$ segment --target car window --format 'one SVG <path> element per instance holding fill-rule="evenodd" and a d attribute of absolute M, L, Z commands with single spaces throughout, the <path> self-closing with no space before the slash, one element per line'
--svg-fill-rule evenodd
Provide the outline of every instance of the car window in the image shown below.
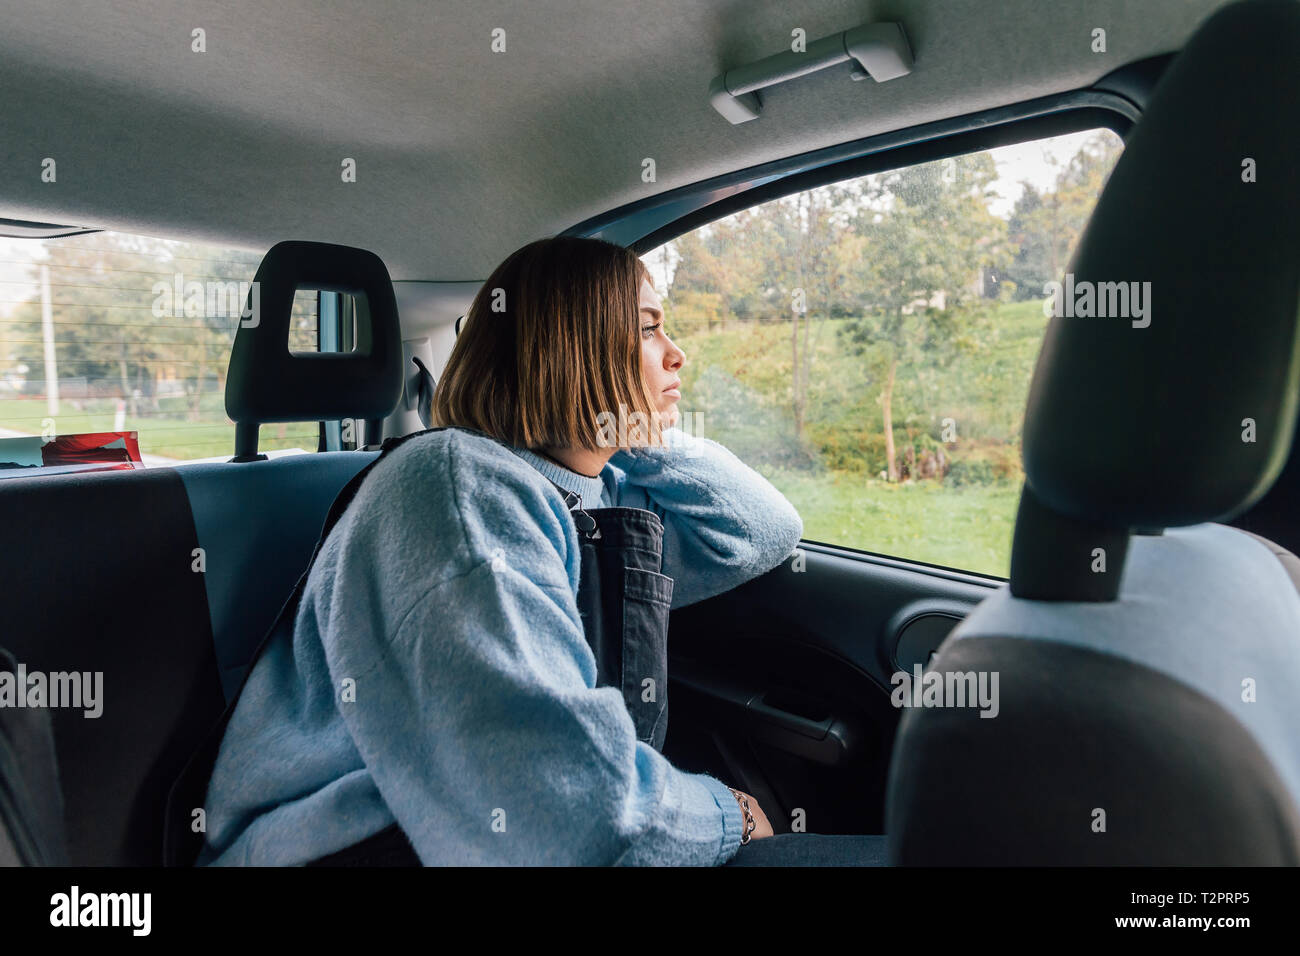
<path fill-rule="evenodd" d="M 200 460 L 228 460 L 234 453 L 234 426 L 225 413 L 224 390 L 231 347 L 261 255 L 256 251 L 106 232 L 50 239 L 0 239 L 0 464 L 10 468 L 68 469 L 76 465 L 108 464 L 125 469 Z M 319 427 L 317 422 L 263 425 L 259 449 L 272 455 L 317 450 Z M 317 293 L 301 290 L 296 297 L 288 347 L 295 351 L 318 351 Z"/>
<path fill-rule="evenodd" d="M 827 185 L 761 204 L 687 233 L 643 256 L 664 299 L 667 332 L 685 352 L 681 428 L 721 442 L 774 483 L 801 512 L 805 539 L 995 576 L 1009 573 L 1011 534 L 1023 477 L 1020 442 L 1027 391 L 1046 325 L 1045 285 L 1059 278 L 1123 144 L 1110 130 L 1091 130 L 937 161 Z"/>

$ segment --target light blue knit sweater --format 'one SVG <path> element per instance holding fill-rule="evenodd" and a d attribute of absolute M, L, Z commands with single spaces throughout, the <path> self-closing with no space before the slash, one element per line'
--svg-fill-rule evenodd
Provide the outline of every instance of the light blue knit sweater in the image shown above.
<path fill-rule="evenodd" d="M 580 552 L 574 523 L 549 478 L 582 496 L 584 507 L 627 506 L 653 509 L 665 522 L 663 572 L 674 579 L 674 609 L 722 593 L 777 566 L 794 551 L 802 534 L 802 520 L 780 492 L 721 445 L 672 428 L 668 448 L 619 450 L 596 478 L 583 476 L 470 429 L 449 429 L 408 440 L 372 471 L 322 549 L 294 623 L 292 642 L 280 634 L 255 666 L 225 734 L 206 801 L 208 839 L 200 863 L 291 866 L 341 850 L 398 821 L 425 864 L 718 865 L 737 850 L 743 817 L 723 783 L 707 775 L 681 772 L 637 737 L 619 689 L 594 687 L 596 670 L 576 606 Z"/>

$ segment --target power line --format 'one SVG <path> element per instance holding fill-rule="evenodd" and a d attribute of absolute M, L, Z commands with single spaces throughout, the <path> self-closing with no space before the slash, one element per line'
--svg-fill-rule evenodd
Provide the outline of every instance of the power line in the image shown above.
<path fill-rule="evenodd" d="M 52 303 L 52 307 L 57 310 L 71 308 L 141 310 L 153 311 L 153 306 L 142 306 L 61 302 L 63 303 Z M 25 299 L 23 300 L 0 300 L 0 304 L 21 305 L 38 305 L 37 299 Z M 173 315 L 159 317 L 186 318 L 204 318 L 208 316 Z M 211 316 L 217 318 L 233 318 L 242 316 L 219 316 Z M 11 320 L 17 322 L 31 322 L 40 320 Z M 307 314 L 311 317 L 315 317 L 316 313 L 313 311 Z M 307 317 L 300 313 L 298 317 Z"/>
<path fill-rule="evenodd" d="M 82 266 L 62 263 L 53 263 L 40 261 L 6 260 L 0 260 L 0 263 L 39 268 L 43 265 L 52 272 L 65 269 L 87 271 L 94 271 L 103 274 L 162 276 L 174 276 L 176 271 L 122 269 L 118 268 L 106 268 L 101 265 Z M 230 281 L 240 281 L 229 277 L 213 274 L 197 274 L 209 278 L 224 278 Z M 251 281 L 253 275 L 249 275 L 244 281 Z"/>
<path fill-rule="evenodd" d="M 158 295 L 162 293 L 154 293 L 152 286 L 148 289 L 141 288 L 109 285 L 108 283 L 100 283 L 87 285 L 65 282 L 51 281 L 51 287 L 55 289 L 93 289 L 98 290 L 109 289 L 120 292 L 137 292 Z M 199 278 L 240 284 L 248 284 L 246 280 L 228 279 L 218 276 L 205 276 L 196 277 L 192 276 L 186 278 L 184 282 L 197 281 Z M 29 286 L 35 284 L 36 280 L 10 280 L 0 279 L 0 283 L 16 284 Z M 174 277 L 167 283 L 170 291 L 174 291 Z M 116 274 L 116 270 L 105 270 L 109 274 Z M 167 274 L 160 274 L 160 279 L 168 278 Z"/>
<path fill-rule="evenodd" d="M 194 331 L 202 327 L 190 324 L 182 325 L 169 325 L 161 323 L 139 323 L 113 322 L 97 323 L 82 321 L 64 321 L 54 320 L 52 324 L 80 328 L 104 327 L 119 328 L 135 328 L 176 329 Z M 41 319 L 33 320 L 0 320 L 0 324 L 16 325 L 21 324 L 41 324 Z M 299 331 L 315 331 L 318 326 L 312 326 L 306 329 L 300 327 Z M 230 319 L 241 318 L 232 315 Z M 206 328 L 213 329 L 212 325 Z"/>

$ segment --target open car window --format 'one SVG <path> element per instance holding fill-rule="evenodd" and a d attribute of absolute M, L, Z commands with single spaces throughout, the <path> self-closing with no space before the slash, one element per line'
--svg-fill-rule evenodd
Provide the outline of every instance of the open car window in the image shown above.
<path fill-rule="evenodd" d="M 1048 320 L 1045 304 L 1050 283 L 1062 279 L 1070 254 L 1122 149 L 1122 140 L 1107 128 L 1067 134 L 882 172 L 807 190 L 757 205 L 686 233 L 643 256 L 665 301 L 667 332 L 685 352 L 681 428 L 725 445 L 776 485 L 803 515 L 807 540 L 994 576 L 1009 574 L 1011 535 L 1022 484 L 1020 438 L 1029 384 Z"/>

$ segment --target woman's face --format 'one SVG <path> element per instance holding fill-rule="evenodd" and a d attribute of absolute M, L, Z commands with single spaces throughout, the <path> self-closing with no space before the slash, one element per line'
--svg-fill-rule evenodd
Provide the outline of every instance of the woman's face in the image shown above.
<path fill-rule="evenodd" d="M 657 411 L 665 413 L 665 424 L 677 421 L 676 404 L 681 398 L 679 372 L 685 361 L 684 352 L 674 344 L 663 329 L 663 315 L 661 301 L 648 279 L 643 279 L 640 289 L 639 311 L 643 373 L 652 394 L 658 397 Z"/>

